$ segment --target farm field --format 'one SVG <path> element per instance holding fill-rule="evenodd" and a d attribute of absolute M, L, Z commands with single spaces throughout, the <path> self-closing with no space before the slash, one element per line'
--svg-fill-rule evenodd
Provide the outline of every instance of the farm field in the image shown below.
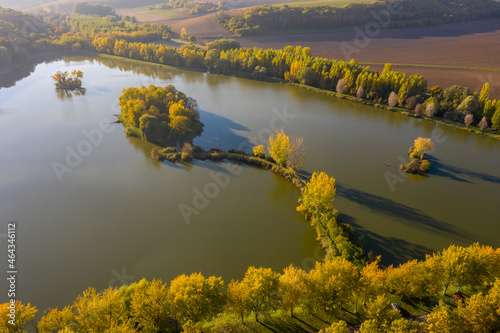
<path fill-rule="evenodd" d="M 352 58 L 361 63 L 374 64 L 392 63 L 405 65 L 395 65 L 394 69 L 405 72 L 409 75 L 417 73 L 425 76 L 429 82 L 429 86 L 439 85 L 443 88 L 456 84 L 469 87 L 474 90 L 478 91 L 483 83 L 487 81 L 492 85 L 491 94 L 496 98 L 500 98 L 500 62 L 498 56 L 500 49 L 498 42 L 500 38 L 500 20 L 469 22 L 436 26 L 422 28 L 394 29 L 383 30 L 378 36 L 365 42 L 366 47 L 360 49 L 353 43 L 356 36 L 356 31 L 346 32 L 315 34 L 296 34 L 237 38 L 243 47 L 281 48 L 288 45 L 298 45 L 310 47 L 314 56 L 347 60 Z M 347 45 L 355 47 L 357 52 L 343 52 L 341 48 Z M 383 65 L 372 65 L 373 70 L 382 70 Z M 468 68 L 452 68 L 454 67 L 470 67 Z M 489 69 L 482 70 L 476 68 Z"/>

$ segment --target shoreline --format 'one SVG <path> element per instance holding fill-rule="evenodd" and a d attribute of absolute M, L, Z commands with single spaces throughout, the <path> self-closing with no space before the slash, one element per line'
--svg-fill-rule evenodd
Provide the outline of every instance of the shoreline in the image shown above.
<path fill-rule="evenodd" d="M 267 77 L 263 79 L 256 79 L 251 74 L 238 72 L 231 72 L 224 74 L 216 74 L 221 75 L 230 76 L 264 82 L 278 83 L 293 86 L 323 94 L 339 99 L 346 100 L 355 103 L 362 104 L 373 107 L 399 113 L 417 119 L 422 119 L 446 126 L 482 135 L 498 140 L 500 140 L 500 132 L 489 130 L 491 129 L 481 130 L 475 126 L 469 126 L 441 118 L 435 117 L 428 117 L 424 115 L 416 115 L 412 110 L 396 107 L 391 107 L 385 104 L 379 104 L 369 100 L 363 99 L 348 95 L 343 94 L 339 94 L 335 92 L 301 84 L 287 81 L 272 77 Z M 132 59 L 109 54 L 98 53 L 98 56 L 105 58 L 135 62 L 180 70 L 186 70 L 196 72 L 201 72 L 206 73 L 206 70 L 181 67 L 175 67 L 142 60 Z"/>

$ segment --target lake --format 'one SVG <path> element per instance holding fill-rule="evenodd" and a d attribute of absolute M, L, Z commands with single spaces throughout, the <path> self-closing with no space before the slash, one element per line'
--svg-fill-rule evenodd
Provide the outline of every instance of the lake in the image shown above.
<path fill-rule="evenodd" d="M 295 210 L 300 193 L 295 187 L 269 171 L 226 163 L 201 162 L 172 164 L 153 161 L 149 153 L 154 146 L 139 139 L 126 137 L 122 124 L 111 124 L 119 113 L 118 98 L 123 88 L 150 84 L 174 86 L 197 100 L 205 130 L 195 143 L 205 148 L 220 147 L 224 150 L 266 143 L 270 131 L 283 128 L 287 134 L 304 137 L 307 159 L 302 172 L 324 171 L 337 180 L 337 193 L 334 204 L 344 222 L 351 224 L 358 236 L 365 235 L 365 248 L 381 255 L 385 265 L 423 256 L 452 244 L 467 245 L 476 242 L 499 247 L 500 237 L 498 195 L 500 191 L 500 143 L 496 140 L 428 122 L 306 91 L 297 87 L 233 77 L 195 72 L 103 58 L 70 57 L 37 65 L 31 74 L 21 79 L 7 76 L 2 78 L 0 93 L 1 170 L 0 189 L 1 252 L 6 254 L 7 221 L 17 221 L 18 298 L 41 308 L 69 305 L 89 285 L 99 290 L 140 280 L 158 278 L 168 281 L 179 275 L 196 272 L 223 277 L 227 285 L 231 279 L 241 279 L 249 265 L 271 267 L 278 271 L 291 264 L 308 269 L 322 256 L 312 228 Z M 436 143 L 429 177 L 400 175 L 398 167 L 417 136 L 431 137 Z M 56 71 L 84 71 L 83 85 L 88 90 L 84 96 L 58 97 L 50 78 Z M 179 207 L 191 207 L 189 216 L 182 214 Z"/>

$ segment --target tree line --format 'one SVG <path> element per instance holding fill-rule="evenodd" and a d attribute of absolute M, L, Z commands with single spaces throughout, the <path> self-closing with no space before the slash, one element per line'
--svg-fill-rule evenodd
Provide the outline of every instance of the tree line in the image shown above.
<path fill-rule="evenodd" d="M 283 79 L 288 81 L 335 92 L 378 103 L 408 109 L 416 116 L 422 116 L 442 118 L 456 122 L 475 125 L 482 129 L 490 127 L 496 130 L 500 130 L 500 102 L 489 98 L 490 88 L 489 83 L 485 83 L 480 93 L 474 93 L 468 88 L 455 85 L 444 90 L 438 87 L 428 88 L 426 79 L 420 75 L 408 75 L 393 70 L 391 64 L 386 64 L 381 73 L 371 71 L 369 66 L 363 67 L 353 60 L 349 62 L 340 60 L 312 57 L 308 47 L 288 46 L 280 50 L 253 48 L 237 48 L 236 42 L 224 41 L 216 47 L 210 45 L 206 49 L 197 47 L 193 44 L 188 44 L 178 49 L 156 44 L 130 43 L 110 37 L 95 37 L 92 44 L 97 51 L 151 62 L 180 67 L 207 69 L 215 73 L 246 72 L 258 77 L 267 76 Z"/>
<path fill-rule="evenodd" d="M 276 30 L 332 28 L 362 25 L 373 22 L 379 17 L 383 17 L 384 26 L 391 28 L 414 27 L 446 23 L 468 21 L 498 17 L 500 13 L 500 4 L 493 0 L 400 0 L 396 1 L 381 0 L 371 3 L 355 3 L 340 7 L 327 6 L 293 7 L 287 5 L 281 6 L 273 6 L 267 5 L 255 7 L 232 16 L 225 15 L 222 11 L 215 19 L 228 30 L 239 36 L 254 35 Z"/>
<path fill-rule="evenodd" d="M 170 37 L 171 30 L 165 25 L 144 24 L 140 26 L 129 22 L 106 22 L 106 18 L 97 20 L 111 26 L 103 32 L 95 17 L 83 15 L 83 20 L 89 20 L 94 24 L 83 24 L 81 17 L 47 14 L 41 17 L 47 22 L 47 32 L 36 34 L 35 39 L 27 43 L 26 54 L 28 48 L 51 49 L 93 50 L 98 52 L 173 66 L 209 70 L 215 73 L 225 73 L 236 72 L 252 74 L 255 78 L 272 77 L 317 88 L 355 97 L 360 100 L 408 109 L 412 115 L 442 118 L 456 122 L 476 126 L 482 130 L 489 128 L 500 131 L 500 102 L 489 98 L 490 86 L 486 82 L 478 95 L 465 87 L 453 86 L 443 90 L 438 87 L 428 88 L 426 79 L 420 75 L 408 75 L 393 70 L 391 64 L 386 64 L 381 73 L 371 71 L 369 66 L 363 67 L 353 60 L 349 62 L 340 60 L 312 57 L 310 47 L 288 46 L 280 50 L 253 48 L 241 48 L 237 41 L 225 39 L 209 43 L 205 49 L 189 43 L 178 49 L 169 47 L 160 43 L 147 43 Z M 0 39 L 0 63 L 16 58 L 11 55 L 23 47 L 14 48 L 8 38 Z M 12 11 L 10 18 L 24 14 Z"/>
<path fill-rule="evenodd" d="M 35 324 L 39 332 L 69 332 L 74 331 L 119 332 L 178 332 L 182 329 L 186 332 L 235 332 L 240 327 L 238 323 L 265 322 L 270 315 L 285 320 L 293 316 L 306 320 L 310 318 L 319 318 L 327 323 L 321 333 L 348 332 L 348 325 L 362 324 L 356 332 L 494 332 L 500 329 L 500 250 L 476 244 L 468 247 L 451 246 L 443 251 L 429 255 L 422 261 L 412 260 L 395 267 L 381 268 L 375 260 L 359 268 L 346 259 L 338 258 L 316 263 L 315 267 L 308 271 L 290 265 L 280 273 L 268 268 L 249 267 L 242 280 L 232 280 L 226 287 L 222 278 L 213 276 L 207 278 L 200 273 L 179 276 L 167 284 L 159 280 L 143 280 L 117 288 L 109 288 L 101 292 L 89 287 L 72 304 L 61 309 L 49 309 Z M 441 300 L 428 316 L 427 322 L 419 324 L 410 319 L 403 319 L 401 311 L 392 310 L 391 302 L 395 297 L 410 302 L 425 298 Z M 33 322 L 37 311 L 36 307 L 16 301 L 16 320 L 15 331 L 24 332 L 29 322 Z M 459 288 L 469 287 L 470 297 L 464 301 L 452 301 L 450 297 L 441 297 L 442 292 L 446 293 L 450 286 Z M 8 302 L 0 306 L 0 328 L 7 329 Z M 357 313 L 354 318 L 348 313 Z"/>
<path fill-rule="evenodd" d="M 154 6 L 150 6 L 148 10 L 170 10 L 178 8 L 185 8 L 189 9 L 189 14 L 193 15 L 212 12 L 222 10 L 224 9 L 224 3 L 220 1 L 215 4 L 210 2 L 201 2 L 182 0 L 169 0 L 169 2 L 162 4 L 158 4 Z"/>

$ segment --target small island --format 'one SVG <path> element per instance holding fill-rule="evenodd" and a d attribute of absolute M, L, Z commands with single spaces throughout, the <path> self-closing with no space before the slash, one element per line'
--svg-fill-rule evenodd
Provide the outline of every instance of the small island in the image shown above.
<path fill-rule="evenodd" d="M 164 147 L 175 146 L 177 152 L 181 151 L 181 145 L 185 143 L 191 144 L 194 138 L 201 135 L 204 125 L 200 120 L 200 115 L 197 109 L 198 104 L 196 100 L 179 91 L 172 85 L 161 87 L 150 85 L 147 87 L 132 87 L 123 89 L 119 101 L 122 112 L 118 119 L 125 125 L 127 135 L 140 137 L 154 144 Z"/>
<path fill-rule="evenodd" d="M 71 73 L 58 71 L 57 73 L 52 76 L 52 78 L 55 82 L 56 90 L 60 96 L 64 97 L 65 96 L 71 96 L 72 94 L 77 95 L 85 95 L 86 89 L 82 85 L 83 72 L 79 70 L 73 70 Z"/>
<path fill-rule="evenodd" d="M 434 142 L 429 138 L 418 137 L 414 142 L 414 144 L 409 150 L 408 154 L 410 159 L 409 163 L 400 166 L 401 170 L 407 173 L 414 174 L 427 175 L 428 171 L 431 164 L 429 160 L 425 155 L 425 153 L 431 151 L 434 147 Z"/>

